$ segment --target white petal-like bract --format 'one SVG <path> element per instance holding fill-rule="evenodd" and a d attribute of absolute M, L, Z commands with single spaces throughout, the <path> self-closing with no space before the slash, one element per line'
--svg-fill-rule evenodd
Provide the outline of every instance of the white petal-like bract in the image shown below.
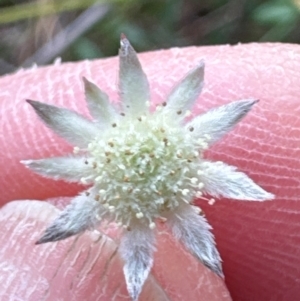
<path fill-rule="evenodd" d="M 150 100 L 150 96 L 149 85 L 148 80 L 142 68 L 135 51 L 132 47 L 130 43 L 124 35 L 122 35 L 121 40 L 121 47 L 119 51 L 120 66 L 119 73 L 119 92 L 121 101 L 125 112 L 135 115 L 145 113 L 147 110 L 146 102 Z"/>
<path fill-rule="evenodd" d="M 243 100 L 232 102 L 231 103 L 214 108 L 203 114 L 195 118 L 185 126 L 188 128 L 193 128 L 193 135 L 198 138 L 202 138 L 205 137 L 206 142 L 210 144 L 214 143 L 231 130 L 251 109 L 254 104 L 258 102 L 258 100 L 248 99 L 250 100 Z"/>
<path fill-rule="evenodd" d="M 61 179 L 72 182 L 79 182 L 83 178 L 89 177 L 93 170 L 91 164 L 86 158 L 82 157 L 74 157 L 68 156 L 70 157 L 57 157 L 35 160 L 25 160 L 21 161 L 25 166 L 37 173 L 42 175 L 46 177 L 52 178 L 56 180 L 60 180 Z"/>
<path fill-rule="evenodd" d="M 89 142 L 99 135 L 100 130 L 95 124 L 84 117 L 71 110 L 50 105 L 36 101 L 30 100 L 26 100 L 34 109 L 37 114 L 45 123 L 49 127 L 56 133 L 74 145 L 86 147 Z"/>
<path fill-rule="evenodd" d="M 205 62 L 201 61 L 198 66 L 189 72 L 172 90 L 167 99 L 166 112 L 170 114 L 175 114 L 184 116 L 184 113 L 191 108 L 191 107 L 195 102 L 199 96 L 202 90 L 204 83 L 204 63 Z"/>
<path fill-rule="evenodd" d="M 201 175 L 200 180 L 204 185 L 204 191 L 208 194 L 214 197 L 223 197 L 240 200 L 259 201 L 270 200 L 274 199 L 274 195 L 267 192 L 259 186 L 245 174 L 243 172 L 237 171 L 236 167 L 228 165 L 222 162 L 215 162 L 203 161 L 200 166 Z"/>
<path fill-rule="evenodd" d="M 111 103 L 107 94 L 97 87 L 98 86 L 89 81 L 84 77 L 83 78 L 85 89 L 85 94 L 88 107 L 90 113 L 100 125 L 108 126 L 115 122 L 117 118 L 117 113 L 115 109 Z"/>
<path fill-rule="evenodd" d="M 100 221 L 101 211 L 101 206 L 90 195 L 83 194 L 76 197 L 72 201 L 60 214 L 45 231 L 41 238 L 35 244 L 41 244 L 43 243 L 56 241 L 64 239 L 74 235 L 86 230 L 95 228 Z"/>
<path fill-rule="evenodd" d="M 191 206 L 184 205 L 180 207 L 173 215 L 168 218 L 168 223 L 175 237 L 182 242 L 189 251 L 200 261 L 206 266 L 221 277 L 224 277 L 221 264 L 221 259 L 218 251 L 216 247 L 213 234 L 210 231 L 211 227 L 204 216 L 197 214 L 196 210 Z"/>
<path fill-rule="evenodd" d="M 128 291 L 133 301 L 137 301 L 141 291 L 144 283 L 148 276 L 151 268 L 153 264 L 153 253 L 155 249 L 155 240 L 153 231 L 149 227 L 145 227 L 142 225 L 134 227 L 131 231 L 125 231 L 121 241 L 120 248 L 120 253 L 125 263 L 123 268 Z"/>

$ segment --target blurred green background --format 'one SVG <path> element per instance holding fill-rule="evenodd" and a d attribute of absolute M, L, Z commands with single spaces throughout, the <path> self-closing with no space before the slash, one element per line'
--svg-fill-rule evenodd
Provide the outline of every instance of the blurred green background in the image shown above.
<path fill-rule="evenodd" d="M 119 38 L 121 31 L 127 35 L 137 51 L 142 51 L 173 47 L 176 46 L 230 44 L 243 43 L 257 41 L 261 42 L 272 41 L 295 43 L 300 43 L 300 0 L 273 0 L 267 1 L 255 0 L 251 1 L 241 0 L 226 1 L 222 0 L 100 0 L 37 0 L 33 1 L 17 0 L 0 0 L 0 74 L 12 73 L 21 67 L 30 67 L 35 63 L 39 65 L 51 64 L 57 57 L 61 57 L 62 61 L 73 61 L 111 56 L 116 55 L 119 44 Z"/>

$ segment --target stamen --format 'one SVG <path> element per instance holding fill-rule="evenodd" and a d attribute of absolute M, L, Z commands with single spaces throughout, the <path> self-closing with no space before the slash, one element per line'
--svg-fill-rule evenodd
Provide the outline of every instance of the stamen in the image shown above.
<path fill-rule="evenodd" d="M 153 222 L 152 222 L 149 224 L 149 228 L 153 230 L 154 228 L 155 230 L 156 224 Z"/>
<path fill-rule="evenodd" d="M 201 182 L 198 184 L 198 188 L 201 189 L 204 187 L 204 183 Z"/>
<path fill-rule="evenodd" d="M 213 205 L 215 203 L 215 199 L 213 198 L 211 198 L 208 202 L 209 205 Z"/>
<path fill-rule="evenodd" d="M 144 216 L 145 215 L 141 212 L 137 212 L 139 213 L 136 213 L 136 217 L 139 219 L 143 218 Z"/>
<path fill-rule="evenodd" d="M 195 196 L 197 197 L 195 198 L 201 198 L 203 194 L 201 191 L 197 191 Z"/>
<path fill-rule="evenodd" d="M 189 117 L 191 115 L 191 111 L 189 110 L 188 109 L 185 113 L 185 117 Z"/>
<path fill-rule="evenodd" d="M 76 154 L 78 154 L 80 152 L 80 148 L 76 146 L 73 148 L 73 153 Z"/>
<path fill-rule="evenodd" d="M 182 195 L 187 196 L 189 194 L 189 190 L 187 189 L 183 189 L 182 191 Z"/>
<path fill-rule="evenodd" d="M 88 183 L 87 180 L 87 178 L 82 177 L 80 180 L 81 183 L 85 185 L 89 184 Z"/>
<path fill-rule="evenodd" d="M 198 179 L 194 177 L 192 178 L 190 179 L 192 180 L 190 180 L 192 184 L 196 184 L 198 181 Z"/>

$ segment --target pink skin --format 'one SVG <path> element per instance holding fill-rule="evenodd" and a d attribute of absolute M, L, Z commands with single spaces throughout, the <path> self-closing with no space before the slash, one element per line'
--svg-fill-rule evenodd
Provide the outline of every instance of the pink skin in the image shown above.
<path fill-rule="evenodd" d="M 299 177 L 300 135 L 299 117 L 300 79 L 298 67 L 300 63 L 300 47 L 296 45 L 268 44 L 251 44 L 238 46 L 196 47 L 146 53 L 139 56 L 151 83 L 152 99 L 155 103 L 161 102 L 174 83 L 201 59 L 205 59 L 206 65 L 205 88 L 192 113 L 197 114 L 209 108 L 242 98 L 257 98 L 261 100 L 240 124 L 221 141 L 210 149 L 206 156 L 237 166 L 268 191 L 276 194 L 276 200 L 262 203 L 220 200 L 212 207 L 204 201 L 197 201 L 213 226 L 219 250 L 223 259 L 226 283 L 234 301 L 266 300 L 283 301 L 296 300 L 300 293 L 300 204 L 297 200 L 300 193 Z M 128 300 L 119 257 L 115 254 L 116 246 L 115 242 L 92 232 L 57 243 L 34 246 L 34 242 L 57 213 L 53 206 L 45 202 L 18 201 L 4 206 L 1 211 L 0 294 L 6 301 L 10 295 L 23 300 Z M 45 179 L 28 171 L 18 162 L 22 159 L 37 158 L 66 154 L 72 148 L 44 126 L 24 99 L 29 98 L 67 107 L 86 114 L 81 77 L 85 76 L 97 84 L 115 100 L 117 96 L 117 58 L 111 58 L 94 62 L 72 63 L 19 72 L 0 79 L 1 144 L 1 204 L 17 199 L 44 199 L 62 196 L 74 196 L 82 187 Z M 223 281 L 199 263 L 165 231 L 162 225 L 152 275 L 148 280 L 141 295 L 140 301 L 153 300 L 231 300 Z M 65 199 L 55 199 L 52 203 L 66 203 Z M 110 236 L 115 235 L 111 229 Z"/>

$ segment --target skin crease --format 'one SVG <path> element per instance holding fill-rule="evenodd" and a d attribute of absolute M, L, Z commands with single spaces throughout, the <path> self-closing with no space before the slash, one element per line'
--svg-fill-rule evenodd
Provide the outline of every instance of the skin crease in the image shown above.
<path fill-rule="evenodd" d="M 138 55 L 151 83 L 153 103 L 162 102 L 166 94 L 179 79 L 203 58 L 206 63 L 205 88 L 193 110 L 194 115 L 215 106 L 244 98 L 257 98 L 261 100 L 240 124 L 229 134 L 207 152 L 206 157 L 220 160 L 236 166 L 247 174 L 266 190 L 276 195 L 276 200 L 263 203 L 227 200 L 219 200 L 212 206 L 201 200 L 196 201 L 205 212 L 209 222 L 213 226 L 219 251 L 222 257 L 226 283 L 233 300 L 238 301 L 266 300 L 279 301 L 296 300 L 300 293 L 300 205 L 298 201 L 300 168 L 299 157 L 300 124 L 299 120 L 300 106 L 299 98 L 300 94 L 300 46 L 280 44 L 251 44 L 234 46 L 194 47 L 153 52 Z M 57 243 L 35 246 L 34 242 L 58 212 L 53 206 L 45 202 L 18 201 L 4 206 L 0 212 L 0 239 L 2 247 L 0 251 L 0 294 L 4 299 L 41 300 L 65 299 L 70 300 L 128 300 L 115 242 L 104 236 L 91 232 Z M 45 179 L 27 170 L 18 162 L 22 159 L 32 159 L 65 154 L 72 148 L 44 126 L 24 99 L 28 98 L 68 107 L 87 115 L 81 78 L 85 76 L 97 84 L 115 100 L 117 99 L 117 58 L 112 58 L 92 62 L 72 63 L 22 71 L 0 78 L 1 180 L 1 204 L 17 199 L 44 199 L 62 196 L 72 196 L 81 189 L 77 186 Z M 161 227 L 153 271 L 144 288 L 139 300 L 231 300 L 222 281 L 199 263 Z M 61 206 L 67 199 L 51 201 Z M 116 236 L 115 231 L 109 229 L 110 236 Z"/>

